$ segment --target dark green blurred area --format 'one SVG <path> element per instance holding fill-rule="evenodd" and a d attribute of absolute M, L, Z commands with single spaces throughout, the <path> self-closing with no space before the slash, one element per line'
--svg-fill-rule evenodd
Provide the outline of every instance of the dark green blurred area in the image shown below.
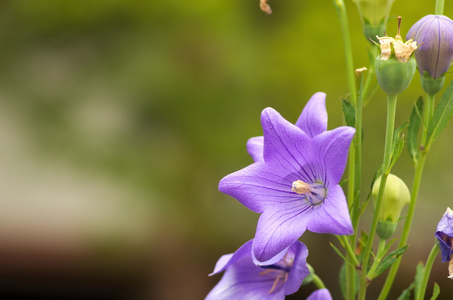
<path fill-rule="evenodd" d="M 254 235 L 257 216 L 231 198 L 217 191 L 217 184 L 222 177 L 252 162 L 245 150 L 246 139 L 262 134 L 259 119 L 262 108 L 272 106 L 291 122 L 295 121 L 311 95 L 321 90 L 326 93 L 330 129 L 342 125 L 341 98 L 347 96 L 343 43 L 335 10 L 330 1 L 270 1 L 274 13 L 268 16 L 259 10 L 258 0 L 204 1 L 61 1 L 1 1 L 0 7 L 0 179 L 3 193 L 0 200 L 0 295 L 15 299 L 59 298 L 74 299 L 201 299 L 216 283 L 221 276 L 208 277 L 219 257 L 235 250 Z M 427 164 L 414 231 L 398 282 L 400 291 L 411 282 L 417 262 L 426 258 L 432 246 L 436 224 L 452 199 L 453 162 L 449 159 L 453 131 L 450 126 L 435 145 Z M 385 117 L 385 96 L 379 90 L 364 112 L 364 196 L 382 158 Z M 340 298 L 337 276 L 341 261 L 328 244 L 332 237 L 307 233 L 302 239 L 311 251 L 308 259 L 331 290 L 335 299 Z M 434 12 L 434 2 L 400 0 L 394 4 L 392 15 L 403 15 L 403 34 L 422 16 Z M 347 2 L 356 68 L 368 65 L 368 42 L 363 36 L 356 8 L 351 0 Z M 413 102 L 422 94 L 418 73 L 408 91 L 400 97 L 397 125 L 407 120 Z M 453 290 L 447 278 L 447 266 L 438 260 L 434 265 L 433 278 L 441 287 L 441 299 L 448 299 Z M 406 151 L 394 172 L 411 186 L 412 167 Z M 396 34 L 396 20 L 392 19 L 387 30 L 390 36 Z M 298 293 L 301 299 L 315 288 L 309 284 Z M 380 285 L 378 281 L 370 285 L 370 300 Z M 447 3 L 445 14 L 453 17 L 453 8 Z M 370 207 L 363 219 L 365 229 L 371 212 Z"/>

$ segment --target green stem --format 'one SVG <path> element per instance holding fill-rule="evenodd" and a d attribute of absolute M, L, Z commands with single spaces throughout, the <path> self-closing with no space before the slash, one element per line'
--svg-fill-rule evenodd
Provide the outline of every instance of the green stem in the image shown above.
<path fill-rule="evenodd" d="M 356 102 L 356 85 L 354 75 L 355 77 L 355 71 L 354 67 L 353 58 L 352 45 L 350 35 L 347 15 L 345 5 L 343 0 L 333 0 L 334 5 L 337 11 L 340 23 L 343 38 L 345 57 L 347 72 L 346 71 L 351 101 L 354 105 Z"/>
<path fill-rule="evenodd" d="M 382 239 L 380 239 L 379 242 L 378 250 L 376 256 L 376 257 L 370 270 L 367 274 L 366 277 L 371 280 L 374 278 L 374 274 L 385 253 L 384 251 L 386 246 L 386 240 Z"/>
<path fill-rule="evenodd" d="M 325 289 L 326 287 L 324 283 L 323 282 L 320 277 L 313 273 L 313 281 L 315 285 L 316 285 L 318 289 Z"/>
<path fill-rule="evenodd" d="M 424 298 L 425 293 L 428 281 L 434 261 L 438 254 L 440 250 L 437 244 L 435 244 L 430 253 L 427 261 L 423 275 L 422 283 L 421 284 L 415 299 L 418 300 L 423 300 Z"/>
<path fill-rule="evenodd" d="M 337 237 L 340 241 L 347 251 L 349 256 L 352 260 L 354 264 L 354 266 L 352 267 L 359 268 L 360 268 L 360 263 L 357 258 L 346 236 L 337 236 Z"/>
<path fill-rule="evenodd" d="M 340 23 L 343 39 L 346 67 L 346 71 L 350 97 L 350 102 L 354 105 L 356 105 L 357 100 L 355 76 L 355 72 L 353 60 L 353 55 L 347 15 L 345 5 L 343 0 L 332 0 L 336 9 Z M 356 189 L 355 185 L 356 179 L 355 180 L 356 160 L 356 153 L 354 147 L 351 147 L 349 155 L 349 169 L 348 173 L 349 177 L 348 190 L 348 202 L 351 207 L 355 199 L 355 193 Z M 348 298 L 353 299 L 355 296 L 355 271 L 353 267 L 348 264 L 346 271 L 347 292 Z M 354 245 L 355 243 L 355 235 L 352 236 L 350 242 Z M 351 260 L 355 258 L 355 254 L 354 258 L 350 256 Z"/>
<path fill-rule="evenodd" d="M 364 86 L 363 90 L 362 95 L 363 102 L 365 106 L 369 101 L 373 94 L 374 88 L 372 90 L 371 86 L 374 82 L 374 86 L 376 86 L 375 65 L 374 61 L 370 63 L 370 64 L 367 71 L 367 77 Z M 373 45 L 370 51 L 371 51 L 371 57 L 376 58 L 378 51 L 379 48 L 377 46 Z"/>
<path fill-rule="evenodd" d="M 363 256 L 362 263 L 362 271 L 360 280 L 359 299 L 365 300 L 367 284 L 367 277 L 366 277 L 369 258 L 371 253 L 374 238 L 377 226 L 379 212 L 381 208 L 382 200 L 387 179 L 389 172 L 393 138 L 395 119 L 397 99 L 397 95 L 388 95 L 387 118 L 386 132 L 384 154 L 380 186 L 376 202 L 375 209 L 371 226 Z"/>
<path fill-rule="evenodd" d="M 444 2 L 446 1 L 442 0 L 436 0 L 435 9 L 435 14 L 437 15 L 441 15 L 443 14 L 444 6 Z"/>
<path fill-rule="evenodd" d="M 398 248 L 400 248 L 406 245 L 409 235 L 414 215 L 422 177 L 427 154 L 428 154 L 429 149 L 424 147 L 427 137 L 427 128 L 432 117 L 434 109 L 434 96 L 429 96 L 428 94 L 426 109 L 424 119 L 424 131 L 422 136 L 422 140 L 419 160 L 417 162 L 411 194 L 411 201 L 409 205 L 408 211 Z M 377 300 L 386 300 L 392 286 L 402 258 L 401 255 L 392 266 L 389 271 L 386 281 Z"/>

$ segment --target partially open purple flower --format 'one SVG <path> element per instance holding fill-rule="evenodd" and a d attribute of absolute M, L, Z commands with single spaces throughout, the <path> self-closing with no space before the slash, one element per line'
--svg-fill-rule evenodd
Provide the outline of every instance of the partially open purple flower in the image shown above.
<path fill-rule="evenodd" d="M 262 262 L 283 257 L 282 253 L 304 233 L 306 229 L 314 232 L 344 235 L 353 233 L 352 227 L 344 192 L 338 184 L 344 171 L 350 143 L 355 132 L 354 128 L 343 126 L 327 132 L 327 118 L 322 93 L 317 100 L 311 100 L 295 125 L 288 122 L 277 112 L 271 108 L 267 108 L 262 112 L 261 119 L 264 134 L 263 141 L 262 160 L 258 139 L 253 147 L 248 148 L 256 162 L 243 169 L 224 177 L 219 184 L 219 190 L 234 197 L 248 208 L 261 214 L 253 244 L 253 252 L 257 261 Z"/>
<path fill-rule="evenodd" d="M 252 246 L 252 241 L 248 241 L 234 253 L 222 256 L 218 261 L 215 267 L 214 271 L 211 275 L 226 271 L 220 281 L 211 291 L 207 296 L 206 300 L 248 299 L 255 300 L 261 299 L 270 300 L 275 300 L 284 299 L 286 295 L 295 293 L 300 287 L 304 279 L 310 272 L 307 266 L 306 261 L 308 251 L 305 245 L 298 241 L 289 247 L 283 258 L 273 264 L 264 266 L 258 266 L 253 262 L 251 250 Z"/>
<path fill-rule="evenodd" d="M 408 32 L 406 39 L 413 38 L 419 46 L 415 52 L 415 56 L 419 70 L 422 76 L 424 75 L 424 71 L 427 71 L 432 78 L 435 79 L 441 76 L 449 69 L 453 56 L 453 21 L 449 18 L 443 15 L 427 15 L 415 23 Z"/>
<path fill-rule="evenodd" d="M 437 229 L 435 235 L 439 242 L 442 258 L 442 262 L 446 262 L 451 260 L 451 257 L 453 253 L 453 243 L 452 245 L 453 237 L 453 211 L 448 207 L 443 216 L 438 224 Z"/>
<path fill-rule="evenodd" d="M 332 297 L 330 293 L 327 289 L 320 289 L 315 291 L 305 300 L 332 300 Z"/>

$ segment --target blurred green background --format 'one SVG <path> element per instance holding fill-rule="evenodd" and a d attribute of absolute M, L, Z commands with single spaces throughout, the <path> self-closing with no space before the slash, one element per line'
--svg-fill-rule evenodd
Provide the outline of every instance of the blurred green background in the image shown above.
<path fill-rule="evenodd" d="M 326 92 L 330 129 L 342 125 L 341 97 L 347 95 L 343 46 L 338 19 L 331 1 L 270 1 L 274 13 L 268 16 L 259 10 L 258 0 L 202 1 L 89 0 L 4 1 L 0 6 L 0 297 L 12 299 L 202 299 L 221 277 L 208 277 L 219 256 L 233 252 L 254 235 L 258 215 L 249 211 L 235 200 L 217 191 L 217 184 L 222 177 L 251 163 L 244 146 L 248 138 L 262 134 L 259 118 L 262 108 L 272 106 L 291 122 L 295 122 L 306 101 L 317 91 Z M 451 155 L 453 130 L 450 126 L 434 146 L 427 163 L 413 232 L 397 283 L 400 290 L 411 282 L 417 262 L 425 260 L 433 244 L 436 225 L 448 205 L 453 206 L 453 161 Z M 379 90 L 364 111 L 364 194 L 382 158 L 385 117 L 385 95 Z M 301 239 L 310 249 L 308 261 L 323 279 L 336 299 L 341 298 L 338 285 L 339 258 L 327 242 L 337 242 L 332 236 L 307 233 Z M 350 0 L 346 0 L 354 50 L 354 63 L 357 68 L 369 65 L 367 52 L 370 45 L 363 35 L 356 7 Z M 403 16 L 402 34 L 420 18 L 434 11 L 434 1 L 397 0 L 390 14 Z M 417 74 L 408 90 L 399 98 L 397 126 L 408 118 L 412 104 L 422 92 Z M 434 279 L 441 287 L 441 299 L 452 299 L 453 287 L 447 277 L 447 265 L 437 258 L 428 292 Z M 411 186 L 412 165 L 405 151 L 393 171 Z M 293 298 L 304 299 L 315 287 L 306 285 Z M 370 299 L 375 299 L 381 280 L 370 284 Z M 396 35 L 396 22 L 393 18 L 388 27 L 388 35 Z M 371 211 L 369 206 L 362 225 L 367 229 Z M 445 14 L 453 17 L 453 7 L 447 2 Z"/>

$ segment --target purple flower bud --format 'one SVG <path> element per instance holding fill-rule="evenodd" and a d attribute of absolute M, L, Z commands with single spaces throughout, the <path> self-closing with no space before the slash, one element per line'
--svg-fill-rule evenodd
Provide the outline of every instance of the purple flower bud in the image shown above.
<path fill-rule="evenodd" d="M 427 71 L 432 78 L 435 79 L 443 75 L 449 69 L 453 56 L 453 21 L 449 18 L 443 15 L 427 15 L 414 24 L 409 31 L 405 39 L 413 38 L 419 46 L 415 52 L 415 56 L 419 70 L 422 76 L 424 75 L 424 71 Z"/>

